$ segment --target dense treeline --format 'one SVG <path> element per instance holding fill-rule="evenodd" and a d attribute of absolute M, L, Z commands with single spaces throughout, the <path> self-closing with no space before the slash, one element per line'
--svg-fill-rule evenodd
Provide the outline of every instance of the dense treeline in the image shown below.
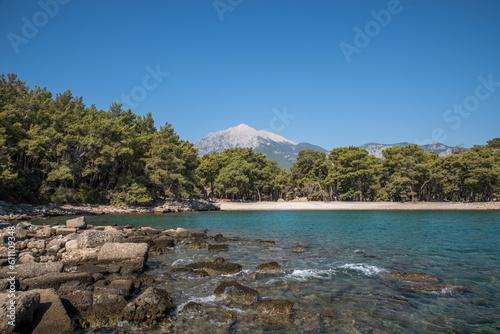
<path fill-rule="evenodd" d="M 73 97 L 69 90 L 53 98 L 51 93 L 37 86 L 31 90 L 13 74 L 0 76 L 0 198 L 15 201 L 66 203 L 78 203 L 147 204 L 156 198 L 167 197 L 178 199 L 186 198 L 194 193 L 198 182 L 195 171 L 199 162 L 197 151 L 190 143 L 180 140 L 169 123 L 156 130 L 151 114 L 138 116 L 129 110 L 122 110 L 121 105 L 113 103 L 108 111 L 97 110 L 94 105 L 85 108 L 81 98 Z"/>
<path fill-rule="evenodd" d="M 270 200 L 306 197 L 311 200 L 382 201 L 442 200 L 455 201 L 488 201 L 500 197 L 500 137 L 489 141 L 486 147 L 477 146 L 467 151 L 459 149 L 447 157 L 439 157 L 434 153 L 427 153 L 418 145 L 387 148 L 383 153 L 384 159 L 374 158 L 365 150 L 355 147 L 336 148 L 327 153 L 310 150 L 301 150 L 290 172 L 280 168 L 275 161 L 267 160 L 263 154 L 246 148 L 237 148 L 198 157 L 198 151 L 191 143 L 181 140 L 169 123 L 156 129 L 151 113 L 141 117 L 113 102 L 108 111 L 84 106 L 81 97 L 73 97 L 70 90 L 54 97 L 44 88 L 30 89 L 13 74 L 0 76 L 0 199 L 18 202 L 86 203 L 149 204 L 158 199 L 184 199 L 195 196 L 250 200 Z"/>

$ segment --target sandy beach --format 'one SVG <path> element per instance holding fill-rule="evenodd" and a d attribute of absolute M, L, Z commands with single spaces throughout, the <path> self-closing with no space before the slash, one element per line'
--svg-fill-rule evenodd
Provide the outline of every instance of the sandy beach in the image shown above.
<path fill-rule="evenodd" d="M 388 202 L 323 202 L 317 201 L 301 202 L 297 201 L 279 202 L 240 202 L 220 201 L 216 204 L 224 211 L 266 210 L 500 210 L 500 202 L 469 203 L 455 202 L 422 202 L 410 203 Z"/>

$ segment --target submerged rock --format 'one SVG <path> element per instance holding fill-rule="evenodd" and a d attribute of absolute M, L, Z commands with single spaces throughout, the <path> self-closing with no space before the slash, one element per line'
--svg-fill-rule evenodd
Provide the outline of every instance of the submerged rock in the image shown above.
<path fill-rule="evenodd" d="M 256 271 L 261 272 L 281 272 L 282 270 L 281 266 L 276 262 L 268 262 L 270 263 L 265 263 L 258 266 L 256 270 Z"/>
<path fill-rule="evenodd" d="M 258 291 L 242 285 L 236 281 L 232 280 L 232 281 L 222 283 L 215 289 L 214 293 L 217 297 L 222 298 L 228 299 L 244 305 L 250 305 L 254 303 L 258 299 L 259 295 Z"/>
<path fill-rule="evenodd" d="M 276 316 L 283 316 L 290 317 L 294 303 L 290 301 L 281 299 L 265 299 L 257 301 L 257 312 L 267 315 Z"/>
<path fill-rule="evenodd" d="M 381 278 L 395 283 L 399 289 L 406 291 L 418 292 L 439 295 L 447 295 L 460 294 L 464 292 L 465 288 L 462 286 L 447 285 L 441 284 L 439 279 L 424 273 L 391 272 L 393 273 L 384 273 L 380 274 Z"/>
<path fill-rule="evenodd" d="M 209 244 L 208 247 L 208 251 L 214 252 L 215 251 L 227 251 L 229 247 L 229 245 L 227 244 L 221 244 L 215 245 Z"/>
<path fill-rule="evenodd" d="M 226 262 L 224 258 L 218 258 L 213 261 L 203 261 L 190 264 L 186 266 L 186 268 L 196 270 L 202 270 L 206 271 L 210 275 L 225 275 L 234 274 L 242 270 L 242 266 L 236 263 Z"/>
<path fill-rule="evenodd" d="M 305 248 L 301 246 L 298 246 L 294 248 L 293 249 L 292 251 L 296 253 L 300 253 L 305 252 Z"/>

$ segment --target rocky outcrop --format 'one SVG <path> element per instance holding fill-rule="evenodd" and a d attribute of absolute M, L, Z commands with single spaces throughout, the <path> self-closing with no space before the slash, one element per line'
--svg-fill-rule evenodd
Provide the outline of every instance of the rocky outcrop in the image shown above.
<path fill-rule="evenodd" d="M 12 204 L 0 200 L 0 219 L 9 220 L 24 220 L 33 217 L 45 217 L 73 215 L 119 214 L 140 213 L 161 213 L 178 212 L 201 211 L 217 211 L 221 209 L 212 201 L 199 199 L 195 200 L 189 200 L 181 202 L 169 201 L 163 202 L 151 207 L 129 206 L 123 206 L 119 207 L 104 205 L 84 205 L 80 206 L 66 205 L 61 207 L 50 205 Z"/>

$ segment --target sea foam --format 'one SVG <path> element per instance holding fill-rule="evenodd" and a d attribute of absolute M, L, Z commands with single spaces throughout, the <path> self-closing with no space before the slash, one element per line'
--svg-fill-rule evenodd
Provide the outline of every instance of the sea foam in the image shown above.
<path fill-rule="evenodd" d="M 345 271 L 349 270 L 354 271 L 356 271 L 367 276 L 371 276 L 377 274 L 385 272 L 389 272 L 386 269 L 378 267 L 373 265 L 369 265 L 362 263 L 347 263 L 347 264 L 337 267 L 338 269 L 342 269 Z"/>

